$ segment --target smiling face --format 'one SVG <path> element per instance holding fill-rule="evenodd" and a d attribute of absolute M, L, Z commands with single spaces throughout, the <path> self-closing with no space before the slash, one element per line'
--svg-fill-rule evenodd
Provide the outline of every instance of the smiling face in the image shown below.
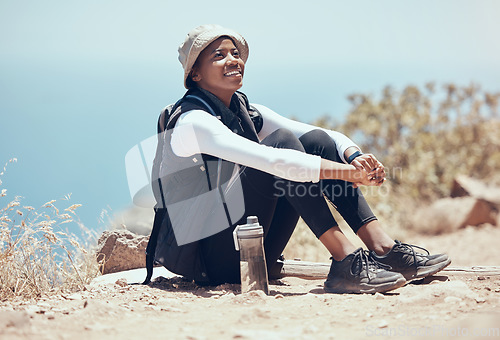
<path fill-rule="evenodd" d="M 244 63 L 240 57 L 239 52 L 232 40 L 227 37 L 221 37 L 213 42 L 201 52 L 195 64 L 191 73 L 191 78 L 200 87 L 214 94 L 229 107 L 232 95 L 243 86 Z"/>

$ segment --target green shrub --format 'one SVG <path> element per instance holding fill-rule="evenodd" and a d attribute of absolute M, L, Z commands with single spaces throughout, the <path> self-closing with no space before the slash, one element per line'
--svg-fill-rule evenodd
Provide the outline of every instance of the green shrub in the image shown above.
<path fill-rule="evenodd" d="M 439 92 L 433 83 L 428 83 L 423 90 L 415 86 L 408 86 L 400 93 L 389 87 L 383 89 L 380 99 L 375 99 L 368 95 L 356 94 L 349 96 L 352 107 L 344 124 L 335 128 L 356 139 L 365 152 L 374 153 L 386 167 L 395 190 L 414 199 L 431 200 L 448 195 L 453 178 L 458 174 L 462 174 L 485 180 L 497 180 L 496 176 L 500 167 L 500 121 L 498 115 L 498 103 L 500 93 L 493 94 L 482 91 L 479 86 L 473 85 L 461 87 L 451 84 L 444 85 Z"/>
<path fill-rule="evenodd" d="M 500 93 L 487 93 L 475 84 L 460 87 L 453 84 L 447 84 L 437 88 L 434 83 L 429 83 L 423 88 L 408 86 L 399 92 L 390 87 L 384 88 L 379 98 L 366 94 L 354 94 L 347 97 L 352 106 L 342 124 L 334 124 L 326 117 L 320 118 L 315 124 L 341 131 L 355 141 L 365 152 L 374 154 L 384 165 L 387 172 L 388 180 L 381 188 L 363 187 L 362 189 L 376 214 L 395 229 L 408 227 L 413 213 L 422 205 L 426 205 L 435 199 L 448 196 L 453 179 L 460 173 L 492 183 L 499 183 L 500 155 L 500 120 L 498 114 L 498 104 Z"/>

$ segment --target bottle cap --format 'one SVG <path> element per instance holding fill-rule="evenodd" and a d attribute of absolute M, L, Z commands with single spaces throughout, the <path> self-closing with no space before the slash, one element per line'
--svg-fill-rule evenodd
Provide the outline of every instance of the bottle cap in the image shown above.
<path fill-rule="evenodd" d="M 248 216 L 247 219 L 247 224 L 241 225 L 236 226 L 233 232 L 233 237 L 235 245 L 235 249 L 239 251 L 239 244 L 238 239 L 242 239 L 255 238 L 262 237 L 264 234 L 262 226 L 259 225 L 258 220 L 256 216 Z"/>
<path fill-rule="evenodd" d="M 248 216 L 247 219 L 247 224 L 258 224 L 258 220 L 257 216 Z"/>

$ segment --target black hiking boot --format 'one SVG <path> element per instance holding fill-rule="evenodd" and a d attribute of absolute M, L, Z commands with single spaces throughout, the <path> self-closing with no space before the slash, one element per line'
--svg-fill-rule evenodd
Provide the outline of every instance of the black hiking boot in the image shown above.
<path fill-rule="evenodd" d="M 272 265 L 268 270 L 268 279 L 270 280 L 274 280 L 282 278 L 284 275 L 282 271 L 284 264 L 285 259 L 283 254 L 278 258 L 277 262 Z"/>
<path fill-rule="evenodd" d="M 390 270 L 396 272 L 401 273 L 407 281 L 423 278 L 434 274 L 440 271 L 446 267 L 452 262 L 446 254 L 440 254 L 432 255 L 425 249 L 418 246 L 406 244 L 395 239 L 395 244 L 391 250 L 387 254 L 379 256 L 375 252 L 371 251 L 371 256 L 377 261 L 383 264 L 390 266 Z M 414 248 L 420 249 L 426 252 L 427 254 L 416 252 Z"/>
<path fill-rule="evenodd" d="M 384 268 L 385 266 L 375 261 L 371 258 L 369 253 L 360 248 L 340 261 L 332 260 L 330 271 L 324 285 L 325 291 L 329 293 L 369 293 L 384 292 L 395 289 L 404 285 L 406 281 L 400 273 L 391 272 Z"/>

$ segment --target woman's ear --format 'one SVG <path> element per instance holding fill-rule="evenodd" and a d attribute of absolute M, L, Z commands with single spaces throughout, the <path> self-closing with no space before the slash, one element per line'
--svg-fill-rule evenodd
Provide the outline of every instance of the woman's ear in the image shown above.
<path fill-rule="evenodd" d="M 196 68 L 193 67 L 193 68 L 190 73 L 191 77 L 192 80 L 196 82 L 201 80 L 201 78 L 196 69 Z"/>

